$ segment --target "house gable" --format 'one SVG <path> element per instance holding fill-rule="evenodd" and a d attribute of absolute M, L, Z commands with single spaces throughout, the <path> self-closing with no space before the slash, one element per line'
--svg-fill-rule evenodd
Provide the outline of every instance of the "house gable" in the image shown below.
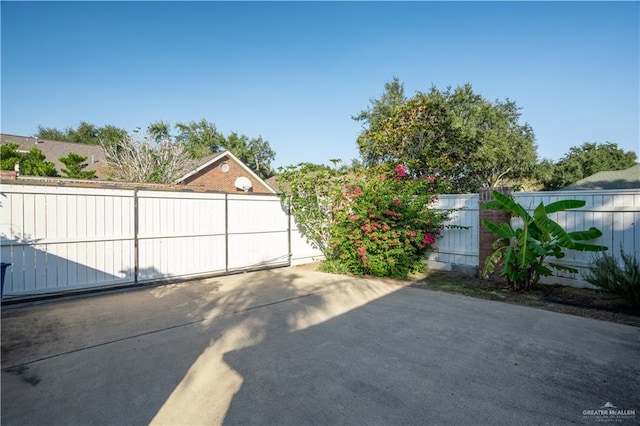
<path fill-rule="evenodd" d="M 272 194 L 276 192 L 265 183 L 265 182 L 243 163 L 229 152 L 226 151 L 203 159 L 202 164 L 176 181 L 176 183 L 192 186 L 198 186 L 206 190 L 216 191 L 228 193 L 245 193 L 243 192 Z M 241 177 L 248 179 L 251 183 L 251 188 L 247 191 L 240 189 L 235 186 L 236 180 Z"/>

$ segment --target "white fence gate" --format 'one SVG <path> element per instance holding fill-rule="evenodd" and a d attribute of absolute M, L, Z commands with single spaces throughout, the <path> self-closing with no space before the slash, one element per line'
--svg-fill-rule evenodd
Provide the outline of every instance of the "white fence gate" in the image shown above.
<path fill-rule="evenodd" d="M 546 204 L 565 199 L 585 200 L 586 204 L 584 208 L 555 213 L 549 216 L 570 232 L 595 227 L 602 231 L 603 235 L 592 243 L 608 246 L 610 253 L 619 259 L 621 250 L 640 258 L 640 190 L 601 190 L 595 191 L 517 192 L 513 194 L 515 201 L 521 204 L 532 213 L 540 202 Z M 470 228 L 445 230 L 442 239 L 437 242 L 439 251 L 431 254 L 428 259 L 428 263 L 431 267 L 446 269 L 462 269 L 470 267 L 479 268 L 478 254 L 479 250 L 478 194 L 464 194 L 440 196 L 436 208 L 445 209 L 462 208 L 453 214 L 450 224 L 466 226 Z M 585 271 L 594 257 L 594 253 L 566 250 L 566 257 L 557 262 Z M 543 282 L 555 282 L 577 286 L 589 286 L 587 282 L 583 280 L 581 274 L 572 274 L 564 272 L 553 277 L 545 278 Z M 517 227 L 519 219 L 513 218 L 512 226 Z"/>
<path fill-rule="evenodd" d="M 108 287 L 161 279 L 202 276 L 250 269 L 306 263 L 321 258 L 321 253 L 309 245 L 294 226 L 288 213 L 276 195 L 244 195 L 171 191 L 66 187 L 17 184 L 3 184 L 0 198 L 1 248 L 1 261 L 11 263 L 6 272 L 3 298 L 16 298 L 94 288 Z"/>

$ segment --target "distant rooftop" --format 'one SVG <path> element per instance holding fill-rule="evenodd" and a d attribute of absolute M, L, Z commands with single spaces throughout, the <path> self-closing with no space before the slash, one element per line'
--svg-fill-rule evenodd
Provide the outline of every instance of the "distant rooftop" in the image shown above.
<path fill-rule="evenodd" d="M 596 173 L 586 178 L 565 187 L 561 190 L 593 190 L 616 189 L 640 189 L 640 164 L 637 164 L 627 169 L 615 171 L 604 171 Z"/>
<path fill-rule="evenodd" d="M 18 151 L 28 152 L 31 148 L 36 147 L 45 155 L 46 161 L 53 162 L 59 173 L 66 166 L 58 160 L 59 158 L 67 156 L 70 152 L 86 157 L 88 165 L 85 170 L 90 171 L 96 171 L 97 178 L 105 178 L 104 173 L 101 173 L 101 166 L 105 165 L 106 156 L 102 147 L 98 145 L 92 145 L 80 143 L 66 142 L 5 134 L 0 134 L 0 144 L 18 144 Z"/>

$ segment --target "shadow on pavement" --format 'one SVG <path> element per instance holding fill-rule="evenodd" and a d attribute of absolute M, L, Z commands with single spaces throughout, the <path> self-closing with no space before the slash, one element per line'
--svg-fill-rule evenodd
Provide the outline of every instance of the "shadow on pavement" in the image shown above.
<path fill-rule="evenodd" d="M 285 268 L 17 308 L 2 312 L 2 424 L 9 424 L 372 424 L 529 424 L 594 423 L 582 413 L 611 403 L 621 409 L 638 410 L 640 390 L 640 334 L 637 328 L 489 301 L 291 268 Z"/>
<path fill-rule="evenodd" d="M 274 333 L 287 332 L 303 325 L 313 324 L 387 294 L 396 288 L 380 288 L 365 281 L 287 268 L 80 298 L 6 309 L 2 313 L 2 424 L 61 424 L 80 423 L 103 424 L 177 423 L 204 424 L 220 423 L 235 392 L 240 389 L 243 379 L 223 362 L 224 353 L 260 343 Z M 348 301 L 327 303 L 327 295 L 345 291 Z"/>

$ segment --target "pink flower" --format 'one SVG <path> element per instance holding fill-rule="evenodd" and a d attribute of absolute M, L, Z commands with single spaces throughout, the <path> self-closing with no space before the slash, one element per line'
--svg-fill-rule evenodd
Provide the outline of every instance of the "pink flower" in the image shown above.
<path fill-rule="evenodd" d="M 382 225 L 382 231 L 385 232 L 389 230 L 390 229 L 388 225 L 386 223 Z"/>
<path fill-rule="evenodd" d="M 395 168 L 396 175 L 399 177 L 406 177 L 406 170 L 404 164 L 398 164 Z"/>
<path fill-rule="evenodd" d="M 398 206 L 400 204 L 400 200 L 398 198 L 394 198 L 393 201 L 394 205 Z"/>
<path fill-rule="evenodd" d="M 366 253 L 366 247 L 364 246 L 360 246 L 357 250 L 357 255 L 360 256 L 364 256 Z"/>
<path fill-rule="evenodd" d="M 359 216 L 355 214 L 351 215 L 349 215 L 348 219 L 353 222 L 358 220 L 359 218 Z"/>
<path fill-rule="evenodd" d="M 424 237 L 423 242 L 425 244 L 433 244 L 435 241 L 435 239 L 432 234 L 428 233 L 426 233 Z"/>

